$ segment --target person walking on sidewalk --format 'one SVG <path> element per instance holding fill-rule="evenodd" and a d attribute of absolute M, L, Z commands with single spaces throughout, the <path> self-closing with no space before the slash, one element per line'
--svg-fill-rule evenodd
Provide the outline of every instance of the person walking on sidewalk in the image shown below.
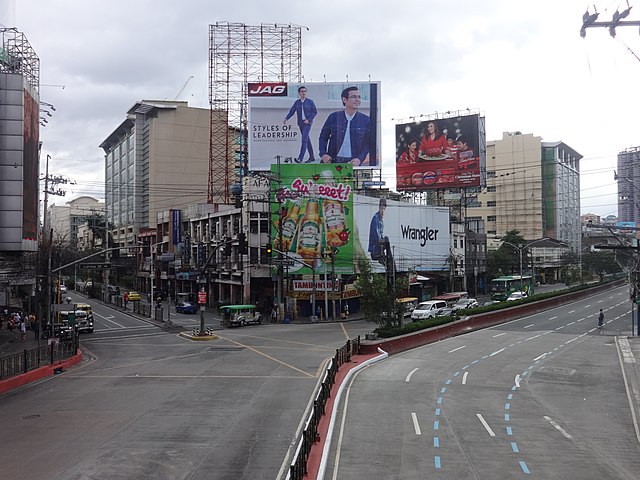
<path fill-rule="evenodd" d="M 21 342 L 23 342 L 24 343 L 26 339 L 26 321 L 23 319 L 21 319 L 19 326 L 19 328 L 21 336 Z"/>

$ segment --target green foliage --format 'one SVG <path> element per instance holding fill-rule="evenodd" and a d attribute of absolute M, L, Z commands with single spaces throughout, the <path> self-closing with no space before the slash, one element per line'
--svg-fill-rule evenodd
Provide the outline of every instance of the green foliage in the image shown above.
<path fill-rule="evenodd" d="M 390 290 L 388 287 L 385 274 L 379 274 L 372 272 L 370 261 L 362 257 L 359 262 L 360 275 L 356 282 L 356 286 L 360 291 L 362 295 L 360 302 L 360 306 L 366 319 L 376 323 L 381 326 L 389 328 L 402 325 L 404 312 L 404 306 L 397 303 L 395 299 L 402 295 L 407 289 L 409 281 L 405 278 L 397 278 L 395 283 Z M 391 310 L 391 315 L 386 314 Z"/>
<path fill-rule="evenodd" d="M 592 285 L 578 285 L 571 288 L 538 294 L 520 300 L 508 302 L 505 301 L 494 304 L 456 312 L 455 316 L 441 317 L 436 317 L 418 322 L 409 323 L 403 326 L 382 325 L 375 330 L 379 338 L 390 338 L 446 324 L 459 319 L 458 315 L 467 316 L 489 312 L 537 301 L 563 295 L 592 287 Z M 605 283 L 619 279 L 621 275 L 609 275 Z"/>

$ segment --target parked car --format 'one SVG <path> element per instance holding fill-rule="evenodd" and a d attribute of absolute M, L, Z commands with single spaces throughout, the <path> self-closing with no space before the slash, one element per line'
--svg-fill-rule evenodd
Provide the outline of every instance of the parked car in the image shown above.
<path fill-rule="evenodd" d="M 433 300 L 429 301 L 421 302 L 411 314 L 412 321 L 417 321 L 435 317 L 440 310 L 447 307 L 446 301 L 442 300 Z"/>
<path fill-rule="evenodd" d="M 456 312 L 458 310 L 453 307 L 447 307 L 440 309 L 436 315 L 437 316 L 453 316 Z"/>
<path fill-rule="evenodd" d="M 516 292 L 512 292 L 506 300 L 507 301 L 514 301 L 522 299 L 527 297 L 527 293 L 526 292 L 514 291 Z"/>
<path fill-rule="evenodd" d="M 128 297 L 128 301 L 140 301 L 141 299 L 140 293 L 135 291 L 130 291 L 125 293 Z"/>
<path fill-rule="evenodd" d="M 107 289 L 109 294 L 112 295 L 119 295 L 120 293 L 120 288 L 114 285 L 108 285 Z"/>
<path fill-rule="evenodd" d="M 67 286 L 63 284 L 62 283 L 59 287 L 60 294 L 61 293 L 67 293 Z"/>
<path fill-rule="evenodd" d="M 198 306 L 199 305 L 188 302 L 186 302 L 175 306 L 176 313 L 189 314 L 194 314 L 198 312 Z"/>
<path fill-rule="evenodd" d="M 477 300 L 473 298 L 465 298 L 457 301 L 453 306 L 454 311 L 457 310 L 465 309 L 474 308 L 479 306 Z"/>
<path fill-rule="evenodd" d="M 485 302 L 484 302 L 482 306 L 488 306 L 496 304 L 501 302 L 494 300 L 490 300 Z"/>

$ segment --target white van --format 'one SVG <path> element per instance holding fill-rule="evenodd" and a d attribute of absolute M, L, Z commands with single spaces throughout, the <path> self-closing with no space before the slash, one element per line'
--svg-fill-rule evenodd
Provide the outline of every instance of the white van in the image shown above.
<path fill-rule="evenodd" d="M 443 300 L 433 300 L 429 301 L 421 302 L 411 314 L 412 321 L 417 321 L 432 318 L 436 316 L 440 310 L 447 307 L 447 302 Z"/>

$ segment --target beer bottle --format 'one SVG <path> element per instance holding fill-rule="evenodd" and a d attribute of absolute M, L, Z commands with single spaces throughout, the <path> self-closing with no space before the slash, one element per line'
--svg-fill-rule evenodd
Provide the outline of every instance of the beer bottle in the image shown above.
<path fill-rule="evenodd" d="M 324 198 L 322 207 L 325 235 L 325 241 L 328 247 L 340 247 L 347 244 L 349 236 L 346 234 L 347 228 L 346 218 L 342 202 L 335 200 Z M 325 181 L 325 185 L 331 186 L 335 186 L 335 182 L 331 171 L 322 171 L 321 175 Z"/>
<path fill-rule="evenodd" d="M 297 248 L 297 252 L 306 264 L 312 267 L 319 253 L 321 241 L 321 234 L 319 210 L 319 202 L 318 198 L 310 197 L 307 201 L 305 212 L 300 222 L 300 228 L 298 236 Z"/>
<path fill-rule="evenodd" d="M 284 253 L 290 251 L 292 243 L 293 243 L 298 230 L 300 211 L 300 207 L 301 199 L 297 199 L 291 201 L 287 214 L 282 222 L 282 244 L 281 249 Z"/>

